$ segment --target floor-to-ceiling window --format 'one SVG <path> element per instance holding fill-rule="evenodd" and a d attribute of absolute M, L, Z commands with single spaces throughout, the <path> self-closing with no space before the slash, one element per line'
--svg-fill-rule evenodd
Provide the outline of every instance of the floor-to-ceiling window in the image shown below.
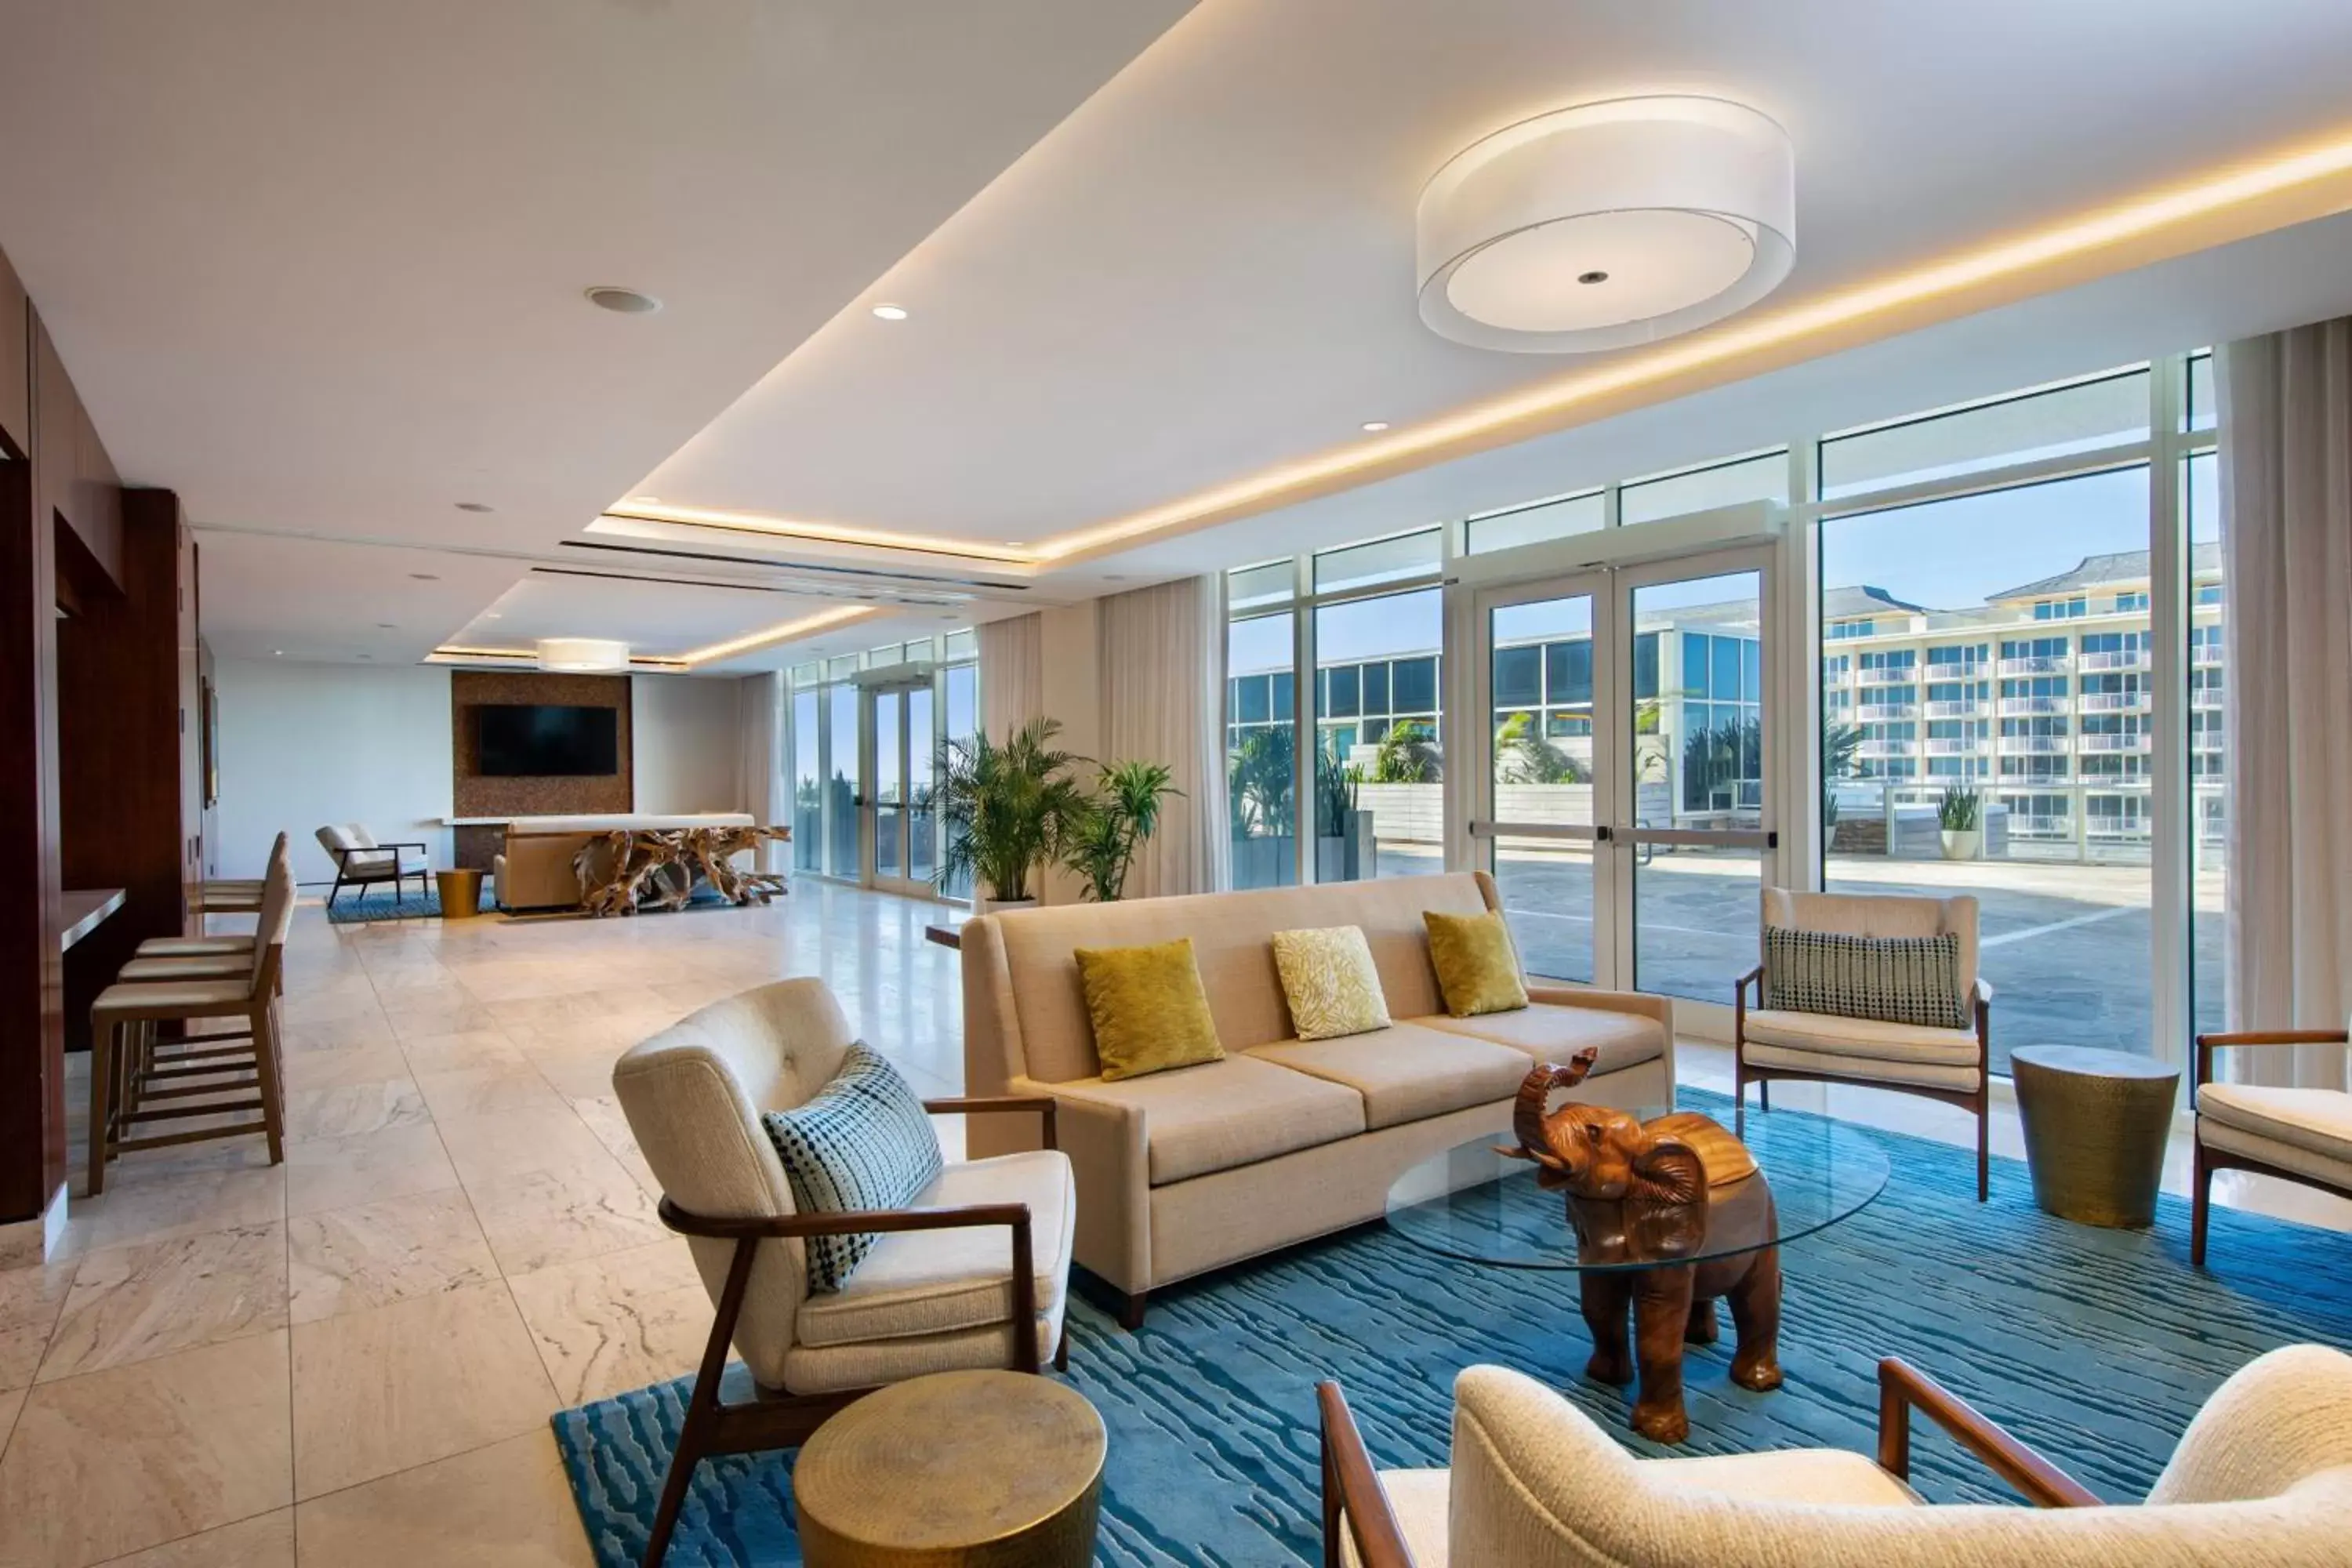
<path fill-rule="evenodd" d="M 848 880 L 863 879 L 868 816 L 887 804 L 887 819 L 875 824 L 884 860 L 898 881 L 928 881 L 937 874 L 941 847 L 932 797 L 947 744 L 976 731 L 979 709 L 976 635 L 968 629 L 798 665 L 791 671 L 786 746 L 792 763 L 795 868 Z M 869 705 L 881 700 L 894 736 L 887 757 L 871 750 L 878 737 L 867 733 Z M 968 896 L 968 889 L 949 888 L 950 896 Z"/>
<path fill-rule="evenodd" d="M 1441 530 L 1429 529 L 1318 554 L 1313 560 L 1315 678 L 1310 694 L 1314 741 L 1311 773 L 1315 829 L 1314 878 L 1318 883 L 1443 870 L 1444 826 L 1441 660 L 1444 612 L 1439 586 L 1444 548 Z"/>
<path fill-rule="evenodd" d="M 1226 720 L 1228 804 L 1233 886 L 1242 889 L 1292 885 L 1298 878 L 1296 834 L 1297 737 L 1295 563 L 1288 559 L 1229 573 Z"/>
<path fill-rule="evenodd" d="M 789 731 L 793 769 L 793 863 L 795 870 L 814 872 L 822 870 L 824 769 L 823 763 L 818 665 L 809 664 L 797 667 L 793 672 Z"/>

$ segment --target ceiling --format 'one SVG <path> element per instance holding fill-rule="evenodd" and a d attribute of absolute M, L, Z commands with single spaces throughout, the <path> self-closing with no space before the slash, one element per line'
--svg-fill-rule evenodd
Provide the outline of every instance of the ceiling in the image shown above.
<path fill-rule="evenodd" d="M 173 485 L 205 528 L 205 623 L 217 652 L 387 660 L 561 631 L 684 651 L 835 611 L 860 618 L 709 661 L 730 672 L 1381 531 L 2352 308 L 2352 228 L 2332 217 L 2158 263 L 2113 247 L 2010 289 L 1789 347 L 1779 367 L 1646 409 L 1622 403 L 1495 448 L 1431 447 L 1313 494 L 1279 489 L 1079 559 L 1036 561 L 1045 542 L 1369 444 L 1362 421 L 1416 428 L 1654 351 L 1568 359 L 1475 351 L 1428 332 L 1412 305 L 1412 201 L 1427 174 L 1470 141 L 1532 112 L 1633 90 L 1734 96 L 1780 120 L 1798 150 L 1797 268 L 1763 310 L 1783 310 L 2298 143 L 2352 132 L 2340 94 L 2352 10 L 2335 0 L 2270 0 L 2255 26 L 2185 0 L 2116 8 L 2017 0 L 1564 5 L 1554 0 L 945 0 L 862 7 L 721 0 L 425 0 L 396 11 L 226 0 L 206 8 L 0 0 L 0 143 L 46 151 L 0 166 L 0 230 L 127 477 Z M 609 507 L 642 514 L 712 508 L 793 524 L 799 537 L 596 518 Z M 593 283 L 625 283 L 665 298 L 657 316 L 609 316 L 579 299 Z M 2314 216 L 2250 206 L 2242 233 Z M 628 584 L 568 574 L 585 568 L 666 579 Z"/>

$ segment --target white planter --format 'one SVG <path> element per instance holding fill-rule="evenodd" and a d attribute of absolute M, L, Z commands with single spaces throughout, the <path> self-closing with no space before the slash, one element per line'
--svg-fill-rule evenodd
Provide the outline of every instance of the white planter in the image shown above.
<path fill-rule="evenodd" d="M 1012 910 L 1035 907 L 1038 901 L 1035 898 L 1014 900 L 1001 900 L 975 895 L 972 900 L 972 910 L 975 916 Z"/>
<path fill-rule="evenodd" d="M 1940 833 L 1942 855 L 1947 860 L 1973 860 L 1979 857 L 1982 836 L 1980 829 L 1956 830 L 1943 829 Z"/>

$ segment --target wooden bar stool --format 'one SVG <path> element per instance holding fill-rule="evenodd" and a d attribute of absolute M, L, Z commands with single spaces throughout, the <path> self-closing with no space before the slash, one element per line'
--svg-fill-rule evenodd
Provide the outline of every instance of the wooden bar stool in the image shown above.
<path fill-rule="evenodd" d="M 262 907 L 268 874 L 260 879 L 214 879 L 200 882 L 194 907 L 199 915 L 220 913 L 258 913 Z M 289 836 L 282 830 L 274 843 L 268 863 L 271 870 L 288 858 Z"/>
<path fill-rule="evenodd" d="M 249 957 L 257 942 L 254 934 L 200 935 L 145 938 L 135 951 L 134 958 L 173 957 Z M 282 868 L 290 868 L 289 836 L 281 831 L 276 840 L 268 861 L 264 878 L 251 883 L 257 891 L 252 908 L 257 914 L 259 907 L 257 889 Z M 230 912 L 224 909 L 216 910 L 205 900 L 209 893 L 199 893 L 198 912 Z M 203 888 L 209 889 L 220 884 L 207 883 Z M 247 885 L 240 881 L 234 886 L 241 889 Z"/>
<path fill-rule="evenodd" d="M 276 1001 L 295 895 L 290 868 L 280 867 L 265 885 L 259 937 L 250 955 L 218 977 L 219 961 L 201 958 L 134 960 L 124 971 L 142 970 L 144 978 L 120 980 L 103 991 L 93 1005 L 88 1194 L 102 1194 L 107 1163 L 120 1152 L 262 1132 L 273 1164 L 283 1159 L 283 1112 Z M 155 1024 L 243 1018 L 243 1033 L 194 1037 L 158 1051 Z M 223 1126 L 133 1136 L 139 1124 L 248 1112 L 258 1116 Z"/>

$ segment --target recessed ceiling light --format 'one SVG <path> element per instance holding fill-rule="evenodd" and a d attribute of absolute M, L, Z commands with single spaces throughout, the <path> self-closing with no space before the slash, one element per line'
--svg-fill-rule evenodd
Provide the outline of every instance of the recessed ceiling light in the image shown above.
<path fill-rule="evenodd" d="M 425 573 L 411 573 L 410 575 L 412 579 L 423 582 L 433 582 L 440 580 L 436 574 Z"/>
<path fill-rule="evenodd" d="M 360 652 L 357 656 L 358 659 L 365 660 L 372 659 L 372 655 L 366 652 Z"/>
<path fill-rule="evenodd" d="M 876 318 L 887 321 L 897 321 L 908 319 L 909 312 L 903 307 L 894 304 L 885 303 L 874 306 L 871 312 Z"/>
<path fill-rule="evenodd" d="M 395 623 L 376 623 L 379 629 L 397 629 Z"/>
<path fill-rule="evenodd" d="M 489 504 L 474 501 L 456 502 L 457 510 L 471 513 L 490 513 L 494 509 Z"/>
<path fill-rule="evenodd" d="M 1127 580 L 1126 574 L 1106 574 L 1102 580 L 1108 582 L 1123 582 Z"/>
<path fill-rule="evenodd" d="M 502 612 L 492 611 L 486 612 L 485 618 L 491 619 L 496 619 L 502 618 Z"/>
<path fill-rule="evenodd" d="M 584 292 L 588 300 L 603 309 L 618 313 L 641 314 L 657 312 L 662 307 L 662 302 L 656 298 L 635 289 L 614 286 L 597 286 L 587 289 Z"/>
<path fill-rule="evenodd" d="M 272 649 L 272 657 L 283 657 L 283 649 Z"/>
<path fill-rule="evenodd" d="M 1362 423 L 1360 428 L 1367 433 L 1375 433 L 1383 432 L 1391 428 L 1390 422 L 1383 420 L 1370 420 Z"/>
<path fill-rule="evenodd" d="M 1003 542 L 1007 548 L 1025 548 L 1027 541 L 1007 540 Z"/>

